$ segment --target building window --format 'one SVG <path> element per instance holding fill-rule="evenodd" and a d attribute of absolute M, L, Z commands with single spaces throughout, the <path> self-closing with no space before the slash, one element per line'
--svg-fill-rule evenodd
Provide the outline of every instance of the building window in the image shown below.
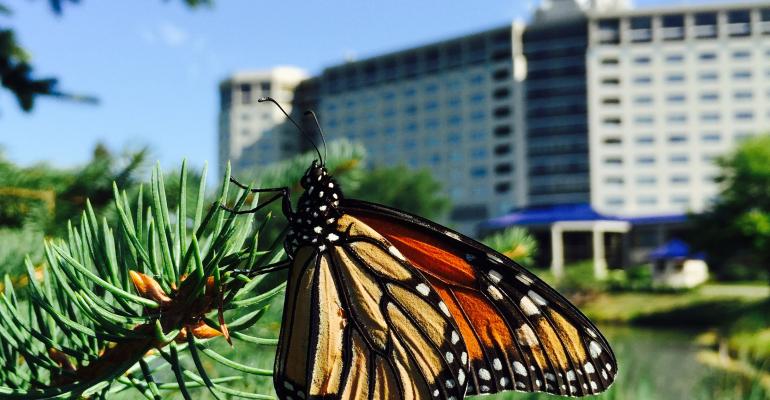
<path fill-rule="evenodd" d="M 648 75 L 641 75 L 634 77 L 633 83 L 637 84 L 642 85 L 647 85 L 652 83 L 652 77 Z"/>
<path fill-rule="evenodd" d="M 684 37 L 684 15 L 679 14 L 677 15 L 666 15 L 662 16 L 662 32 L 663 40 L 669 41 L 682 40 Z"/>
<path fill-rule="evenodd" d="M 721 141 L 721 136 L 719 133 L 713 132 L 706 132 L 701 135 L 701 138 L 704 143 L 717 143 Z"/>
<path fill-rule="evenodd" d="M 732 53 L 732 58 L 735 60 L 747 60 L 751 58 L 751 52 L 748 50 L 737 50 Z"/>
<path fill-rule="evenodd" d="M 620 98 L 616 97 L 609 97 L 607 98 L 603 98 L 602 100 L 602 104 L 607 105 L 619 105 L 620 103 Z"/>
<path fill-rule="evenodd" d="M 694 34 L 696 38 L 716 38 L 718 34 L 717 13 L 713 12 L 704 12 L 694 14 Z"/>
<path fill-rule="evenodd" d="M 636 96 L 634 99 L 634 103 L 638 105 L 641 105 L 648 104 L 652 103 L 652 96 L 646 95 L 639 95 L 641 96 Z"/>
<path fill-rule="evenodd" d="M 604 183 L 609 186 L 623 186 L 624 184 L 624 178 L 620 176 L 609 176 L 604 178 Z"/>
<path fill-rule="evenodd" d="M 506 87 L 502 87 L 504 88 L 499 88 L 493 91 L 493 98 L 496 99 L 503 99 L 508 98 L 510 94 L 510 90 Z"/>
<path fill-rule="evenodd" d="M 494 131 L 494 135 L 497 137 L 505 137 L 510 135 L 511 131 L 511 127 L 507 125 L 503 125 L 495 127 Z"/>
<path fill-rule="evenodd" d="M 749 121 L 753 120 L 754 116 L 753 112 L 751 111 L 747 111 L 743 110 L 745 111 L 739 111 L 735 112 L 735 119 L 739 121 Z"/>
<path fill-rule="evenodd" d="M 638 156 L 636 162 L 639 165 L 651 165 L 655 164 L 655 157 L 653 156 Z"/>
<path fill-rule="evenodd" d="M 638 65 L 647 65 L 651 63 L 651 59 L 649 56 L 645 55 L 641 56 L 638 56 L 634 58 L 633 62 Z"/>
<path fill-rule="evenodd" d="M 487 171 L 486 167 L 480 166 L 476 167 L 473 167 L 470 172 L 471 177 L 476 178 L 482 178 L 487 176 Z"/>
<path fill-rule="evenodd" d="M 479 160 L 484 159 L 487 157 L 488 153 L 486 148 L 480 147 L 476 147 L 478 148 L 471 149 L 471 158 L 475 160 Z"/>
<path fill-rule="evenodd" d="M 602 19 L 598 21 L 598 37 L 599 43 L 606 44 L 618 44 L 620 40 L 619 27 L 619 19 L 615 18 L 611 19 Z"/>
<path fill-rule="evenodd" d="M 471 120 L 474 121 L 479 122 L 477 121 L 482 121 L 485 119 L 486 115 L 484 111 L 475 111 L 471 113 Z"/>
<path fill-rule="evenodd" d="M 717 112 L 706 112 L 701 114 L 700 118 L 702 122 L 706 122 L 711 123 L 719 122 L 721 117 L 719 113 Z"/>
<path fill-rule="evenodd" d="M 642 176 L 637 176 L 636 181 L 637 184 L 641 186 L 652 186 L 656 184 L 658 179 L 654 176 L 650 175 L 640 175 Z"/>
<path fill-rule="evenodd" d="M 456 133 L 450 133 L 447 137 L 447 142 L 450 144 L 457 144 L 461 143 L 462 139 L 462 136 L 458 133 L 454 132 Z"/>
<path fill-rule="evenodd" d="M 512 172 L 512 164 L 510 163 L 500 163 L 502 164 L 497 164 L 495 167 L 495 174 L 500 175 L 504 175 L 508 174 Z"/>
<path fill-rule="evenodd" d="M 511 187 L 510 183 L 506 182 L 496 183 L 494 189 L 496 193 L 500 194 L 509 192 Z"/>
<path fill-rule="evenodd" d="M 654 123 L 654 117 L 651 115 L 643 115 L 639 116 L 636 116 L 634 122 L 638 125 L 650 125 Z"/>
<path fill-rule="evenodd" d="M 679 93 L 675 93 L 677 94 L 670 94 L 666 97 L 666 101 L 670 103 L 674 103 L 677 104 L 685 102 L 686 98 L 685 94 Z"/>
<path fill-rule="evenodd" d="M 666 77 L 666 81 L 669 83 L 680 83 L 684 82 L 685 78 L 684 74 L 678 73 L 674 73 L 676 74 L 670 74 Z"/>
<path fill-rule="evenodd" d="M 718 73 L 715 71 L 706 71 L 699 73 L 699 80 L 702 82 L 713 82 L 718 80 Z"/>
<path fill-rule="evenodd" d="M 621 125 L 622 121 L 620 117 L 607 117 L 603 119 L 603 125 L 610 127 L 616 127 Z"/>
<path fill-rule="evenodd" d="M 687 142 L 687 136 L 684 134 L 670 134 L 668 139 L 669 143 L 674 144 L 682 144 Z"/>
<path fill-rule="evenodd" d="M 620 85 L 620 79 L 616 77 L 606 77 L 601 80 L 601 83 L 606 86 L 616 86 Z"/>
<path fill-rule="evenodd" d="M 497 107 L 493 112 L 494 116 L 497 118 L 502 118 L 510 115 L 511 111 L 509 107 L 507 106 Z"/>
<path fill-rule="evenodd" d="M 483 102 L 485 98 L 485 94 L 480 92 L 478 92 L 470 95 L 470 98 L 471 102 L 476 103 Z"/>
<path fill-rule="evenodd" d="M 499 156 L 508 154 L 511 152 L 511 148 L 510 144 L 501 144 L 494 147 L 494 154 Z"/>
<path fill-rule="evenodd" d="M 676 185 L 680 185 L 689 183 L 689 176 L 685 175 L 674 175 L 670 177 L 670 183 Z"/>
<path fill-rule="evenodd" d="M 605 204 L 610 207 L 620 207 L 624 205 L 624 199 L 621 197 L 607 197 L 605 200 Z"/>
<path fill-rule="evenodd" d="M 624 163 L 623 162 L 622 158 L 618 157 L 608 157 L 604 159 L 604 164 L 607 165 L 621 165 Z"/>
<path fill-rule="evenodd" d="M 747 80 L 751 79 L 752 75 L 751 71 L 749 70 L 738 70 L 733 72 L 733 79 L 738 80 Z"/>
<path fill-rule="evenodd" d="M 689 159 L 687 155 L 683 154 L 674 154 L 676 155 L 671 155 L 669 158 L 669 162 L 676 165 L 687 164 Z"/>
<path fill-rule="evenodd" d="M 671 196 L 671 204 L 681 206 L 685 206 L 690 203 L 689 202 L 689 197 L 685 195 L 679 195 L 675 196 Z"/>
<path fill-rule="evenodd" d="M 500 69 L 493 72 L 492 76 L 495 81 L 500 81 L 508 79 L 510 75 L 510 73 L 508 69 Z"/>
<path fill-rule="evenodd" d="M 739 90 L 734 92 L 734 99 L 740 101 L 751 100 L 753 97 L 753 92 L 750 90 Z"/>
<path fill-rule="evenodd" d="M 770 9 L 761 9 L 760 12 L 760 18 L 761 22 L 760 26 L 761 32 L 764 35 L 770 34 Z"/>
<path fill-rule="evenodd" d="M 618 137 L 608 137 L 603 140 L 604 145 L 611 146 L 618 146 L 622 144 L 622 138 Z"/>
<path fill-rule="evenodd" d="M 684 60 L 684 55 L 682 54 L 668 54 L 665 59 L 667 63 L 674 64 L 681 64 Z"/>
<path fill-rule="evenodd" d="M 731 11 L 728 11 L 727 16 L 728 28 L 727 26 L 728 36 L 737 37 L 749 36 L 751 33 L 750 14 L 750 10 L 735 10 Z"/>
<path fill-rule="evenodd" d="M 619 64 L 619 59 L 616 57 L 607 57 L 601 59 L 601 64 L 607 66 L 614 66 Z"/>
<path fill-rule="evenodd" d="M 654 144 L 654 136 L 650 135 L 642 135 L 636 137 L 636 143 L 640 145 L 650 145 Z"/>
<path fill-rule="evenodd" d="M 241 84 L 240 86 L 241 98 L 241 103 L 244 104 L 250 104 L 252 100 L 251 99 L 252 95 L 251 97 L 252 89 L 251 84 Z"/>
<path fill-rule="evenodd" d="M 704 52 L 699 54 L 699 61 L 707 61 L 705 62 L 711 61 L 715 61 L 717 58 L 717 54 L 714 52 Z"/>
<path fill-rule="evenodd" d="M 657 198 L 654 196 L 641 196 L 637 197 L 637 204 L 641 206 L 652 206 L 657 205 Z"/>
<path fill-rule="evenodd" d="M 671 124 L 683 124 L 687 122 L 687 114 L 677 113 L 675 114 L 671 114 L 667 115 L 667 122 Z"/>
<path fill-rule="evenodd" d="M 700 97 L 701 101 L 706 102 L 714 102 L 719 100 L 719 93 L 717 92 L 704 92 L 700 94 Z"/>
<path fill-rule="evenodd" d="M 634 17 L 630 18 L 630 38 L 632 42 L 650 42 L 652 39 L 652 18 L 647 16 L 645 17 Z"/>

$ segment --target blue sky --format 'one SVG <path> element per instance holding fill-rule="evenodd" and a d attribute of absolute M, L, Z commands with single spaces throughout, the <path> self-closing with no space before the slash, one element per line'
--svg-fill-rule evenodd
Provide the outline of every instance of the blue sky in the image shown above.
<path fill-rule="evenodd" d="M 40 98 L 33 113 L 21 113 L 10 93 L 0 90 L 0 147 L 11 160 L 27 165 L 38 162 L 48 162 L 60 166 L 73 166 L 87 161 L 96 142 L 101 141 L 114 150 L 150 146 L 154 157 L 170 168 L 186 157 L 194 165 L 216 162 L 217 83 L 234 70 L 266 68 L 277 65 L 295 65 L 315 73 L 348 57 L 363 57 L 492 27 L 528 17 L 535 2 L 516 0 L 449 1 L 365 0 L 218 0 L 213 8 L 189 10 L 179 0 L 111 1 L 83 0 L 80 5 L 66 7 L 64 15 L 58 18 L 51 13 L 46 1 L 19 1 L 10 2 L 15 12 L 11 17 L 0 17 L 0 27 L 10 26 L 16 29 L 20 41 L 31 53 L 39 76 L 58 76 L 61 89 L 98 96 L 102 102 L 96 106 Z M 662 0 L 639 0 L 637 6 L 670 3 Z"/>

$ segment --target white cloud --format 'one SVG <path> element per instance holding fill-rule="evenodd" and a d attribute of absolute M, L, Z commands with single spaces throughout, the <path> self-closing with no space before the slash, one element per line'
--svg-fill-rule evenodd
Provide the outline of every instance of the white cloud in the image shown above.
<path fill-rule="evenodd" d="M 168 21 L 164 21 L 157 27 L 157 33 L 162 43 L 170 47 L 178 47 L 186 44 L 189 38 L 189 33 L 182 28 Z"/>

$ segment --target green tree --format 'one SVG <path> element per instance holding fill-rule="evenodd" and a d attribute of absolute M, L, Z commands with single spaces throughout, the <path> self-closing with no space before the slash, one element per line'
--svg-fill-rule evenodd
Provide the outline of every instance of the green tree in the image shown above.
<path fill-rule="evenodd" d="M 538 251 L 538 244 L 535 238 L 531 235 L 527 229 L 519 227 L 512 227 L 485 237 L 482 241 L 485 244 L 524 266 L 530 267 L 534 265 L 534 260 Z"/>
<path fill-rule="evenodd" d="M 707 211 L 699 215 L 692 215 L 694 226 L 690 240 L 699 248 L 707 252 L 711 265 L 721 277 L 738 279 L 755 278 L 770 278 L 770 136 L 764 135 L 745 141 L 732 152 L 718 161 L 721 171 L 718 180 L 721 185 L 721 191 L 717 199 Z"/>
<path fill-rule="evenodd" d="M 413 171 L 402 166 L 376 168 L 363 175 L 356 188 L 345 194 L 353 198 L 379 203 L 400 209 L 430 219 L 437 219 L 443 216 L 448 210 L 451 202 L 441 194 L 441 184 L 426 170 Z"/>

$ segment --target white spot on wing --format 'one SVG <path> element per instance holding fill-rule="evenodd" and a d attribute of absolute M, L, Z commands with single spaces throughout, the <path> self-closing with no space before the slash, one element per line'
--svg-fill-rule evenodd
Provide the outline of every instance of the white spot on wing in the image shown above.
<path fill-rule="evenodd" d="M 520 328 L 516 329 L 516 335 L 519 342 L 522 345 L 531 347 L 539 344 L 538 340 L 536 335 L 532 329 L 529 325 L 525 323 Z"/>
<path fill-rule="evenodd" d="M 441 392 L 437 389 L 435 389 L 433 393 L 434 398 L 435 397 L 438 397 L 440 393 Z"/>
<path fill-rule="evenodd" d="M 445 355 L 445 357 L 448 363 L 452 363 L 454 360 L 454 354 L 450 352 L 447 352 Z"/>
<path fill-rule="evenodd" d="M 589 345 L 589 348 L 590 354 L 592 358 L 596 358 L 602 353 L 602 349 L 600 345 L 595 341 L 591 341 Z"/>
<path fill-rule="evenodd" d="M 416 289 L 421 295 L 426 296 L 430 293 L 430 289 L 426 284 L 422 283 L 421 283 L 416 286 Z"/>
<path fill-rule="evenodd" d="M 528 286 L 534 283 L 534 281 L 530 278 L 523 274 L 517 274 L 516 277 L 516 279 L 523 283 L 523 284 Z"/>
<path fill-rule="evenodd" d="M 608 379 L 608 375 L 606 371 L 604 370 L 601 371 L 601 372 L 603 379 L 607 380 Z"/>
<path fill-rule="evenodd" d="M 575 371 L 573 370 L 568 370 L 566 376 L 568 381 L 574 381 L 576 378 Z"/>
<path fill-rule="evenodd" d="M 502 370 L 502 364 L 499 358 L 494 358 L 492 364 L 493 368 L 496 370 Z"/>
<path fill-rule="evenodd" d="M 587 362 L 584 367 L 585 371 L 590 374 L 595 373 L 595 369 L 592 363 L 591 362 Z"/>
<path fill-rule="evenodd" d="M 454 386 L 454 381 L 452 380 L 448 380 L 445 382 L 445 386 L 449 389 L 452 389 Z"/>
<path fill-rule="evenodd" d="M 547 301 L 542 297 L 534 291 L 530 290 L 529 292 L 528 290 L 528 296 L 536 303 L 541 306 L 545 306 L 547 305 Z"/>
<path fill-rule="evenodd" d="M 513 363 L 513 367 L 515 372 L 516 373 L 523 376 L 527 376 L 528 374 L 526 369 L 522 363 L 518 361 L 514 361 Z"/>
<path fill-rule="evenodd" d="M 498 272 L 494 270 L 490 270 L 488 273 L 489 278 L 495 283 L 499 283 L 501 281 L 502 277 L 502 275 Z"/>
<path fill-rule="evenodd" d="M 461 355 L 461 361 L 463 365 L 467 364 L 468 361 L 467 354 L 466 352 L 462 352 Z"/>
<path fill-rule="evenodd" d="M 442 301 L 440 301 L 438 305 L 441 310 L 447 317 L 451 317 L 451 315 L 446 304 Z"/>
<path fill-rule="evenodd" d="M 460 236 L 455 233 L 450 231 L 446 231 L 443 233 L 447 236 L 452 238 L 456 240 L 460 240 Z"/>
<path fill-rule="evenodd" d="M 313 228 L 314 232 L 318 233 L 318 234 L 322 233 L 322 227 L 318 226 L 317 226 Z"/>
<path fill-rule="evenodd" d="M 494 299 L 499 301 L 504 299 L 502 298 L 504 298 L 502 293 L 495 287 L 491 285 L 489 285 L 487 289 L 487 290 L 492 297 Z"/>
<path fill-rule="evenodd" d="M 339 236 L 333 233 L 329 233 L 327 236 L 327 239 L 330 241 L 335 241 L 339 239 Z"/>
<path fill-rule="evenodd" d="M 525 314 L 525 315 L 530 316 L 540 314 L 540 312 L 536 305 L 532 301 L 529 297 L 523 296 L 520 301 L 519 305 L 522 310 Z"/>
<path fill-rule="evenodd" d="M 460 385 L 464 384 L 465 380 L 465 374 L 461 368 L 459 371 L 458 369 L 458 381 Z"/>
<path fill-rule="evenodd" d="M 489 371 L 484 368 L 480 368 L 478 371 L 478 376 L 483 380 L 489 380 L 491 379 L 491 375 Z"/>
<path fill-rule="evenodd" d="M 460 339 L 458 334 L 456 331 L 452 331 L 451 336 L 451 342 L 452 344 L 456 344 L 459 340 Z"/>
<path fill-rule="evenodd" d="M 551 373 L 545 373 L 545 376 L 546 380 L 555 381 L 556 379 L 555 375 Z"/>
<path fill-rule="evenodd" d="M 487 256 L 489 259 L 493 261 L 498 263 L 502 263 L 502 261 L 500 258 L 493 254 L 488 253 Z"/>
<path fill-rule="evenodd" d="M 388 249 L 390 253 L 390 254 L 403 261 L 405 261 L 405 258 L 400 252 L 397 248 L 391 245 Z"/>
<path fill-rule="evenodd" d="M 508 386 L 509 382 L 510 382 L 508 378 L 504 377 L 503 376 L 500 380 L 500 386 L 504 388 Z"/>

